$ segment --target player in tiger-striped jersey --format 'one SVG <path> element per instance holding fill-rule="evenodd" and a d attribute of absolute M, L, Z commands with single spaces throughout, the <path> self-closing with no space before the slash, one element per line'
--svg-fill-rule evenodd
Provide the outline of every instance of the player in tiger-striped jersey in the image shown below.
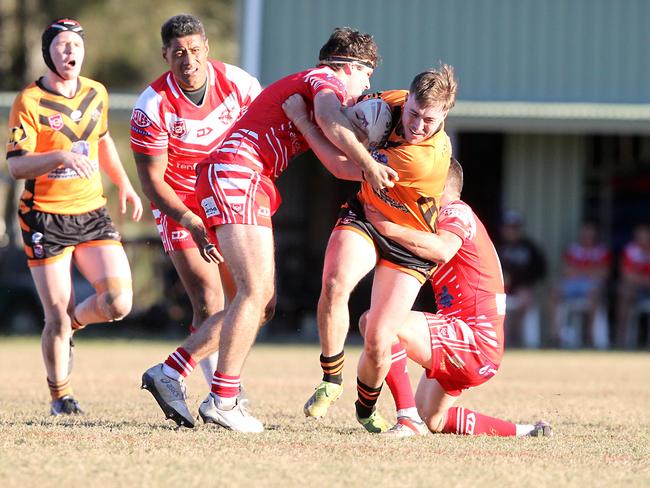
<path fill-rule="evenodd" d="M 261 90 L 258 80 L 238 67 L 208 58 L 209 46 L 202 22 L 196 16 L 181 14 L 169 18 L 161 28 L 162 54 L 170 69 L 147 87 L 137 100 L 131 117 L 131 145 L 144 192 L 149 198 L 163 246 L 174 266 L 189 297 L 193 313 L 191 332 L 197 329 L 207 318 L 224 308 L 225 298 L 222 277 L 227 288 L 228 281 L 219 265 L 220 260 L 209 234 L 200 217 L 199 205 L 195 197 L 196 165 L 219 147 L 230 128 L 245 112 Z M 163 367 L 168 374 L 175 378 L 186 375 L 193 369 L 193 365 L 178 357 L 169 359 Z M 201 360 L 202 369 L 209 385 L 216 366 L 217 354 Z"/>
<path fill-rule="evenodd" d="M 433 228 L 451 156 L 451 145 L 444 129 L 444 120 L 455 102 L 457 84 L 451 66 L 443 65 L 439 69 L 426 71 L 415 76 L 408 91 L 398 90 L 382 93 L 381 97 L 392 107 L 394 123 L 386 147 L 373 151 L 373 157 L 397 171 L 400 177 L 393 187 L 376 190 L 363 181 L 360 192 L 344 205 L 327 247 L 317 316 L 321 349 L 322 380 L 304 406 L 305 416 L 322 417 L 341 394 L 345 339 L 349 328 L 348 299 L 355 285 L 375 267 L 369 323 L 365 346 L 371 365 L 361 364 L 357 387 L 360 393 L 366 392 L 369 400 L 357 403 L 357 416 L 362 424 L 372 423 L 374 402 L 390 364 L 389 350 L 396 326 L 405 318 L 422 285 L 436 264 L 419 257 L 380 235 L 363 217 L 363 204 L 377 208 L 394 222 L 411 228 L 430 232 Z M 321 161 L 338 161 L 343 156 L 308 126 L 300 110 L 293 111 L 294 102 L 288 99 L 285 105 Z M 347 173 L 354 169 L 348 164 Z"/>
<path fill-rule="evenodd" d="M 123 168 L 107 126 L 108 96 L 104 85 L 79 75 L 84 57 L 83 28 L 73 19 L 61 19 L 50 24 L 42 34 L 42 51 L 48 70 L 45 75 L 19 93 L 12 107 L 9 123 L 11 133 L 7 151 L 9 171 L 14 178 L 26 180 L 19 210 L 19 216 L 28 264 L 45 312 L 45 324 L 42 335 L 42 349 L 52 401 L 50 410 L 53 415 L 82 413 L 74 396 L 70 381 L 72 332 L 89 324 L 119 320 L 129 313 L 132 303 L 131 272 L 121 240 L 107 212 L 99 168 L 105 171 L 113 183 L 118 185 L 121 211 L 125 213 L 127 201 L 133 205 L 132 219 L 140 220 L 142 205 Z M 70 269 L 73 259 L 78 269 L 97 292 L 75 306 Z"/>
<path fill-rule="evenodd" d="M 261 432 L 264 425 L 241 406 L 238 396 L 241 371 L 260 325 L 273 312 L 275 291 L 274 278 L 275 272 L 272 216 L 281 202 L 274 181 L 285 169 L 292 158 L 308 149 L 305 139 L 284 114 L 282 104 L 290 94 L 303 93 L 315 119 L 327 137 L 347 154 L 351 160 L 363 168 L 369 181 L 377 188 L 392 185 L 396 175 L 394 171 L 377 163 L 355 136 L 351 124 L 343 114 L 342 107 L 353 104 L 367 87 L 378 58 L 376 45 L 371 36 L 349 28 L 336 29 L 321 49 L 318 66 L 286 77 L 268 86 L 252 104 L 248 111 L 235 125 L 221 147 L 199 166 L 196 189 L 206 225 L 216 231 L 222 255 L 235 282 L 236 294 L 226 308 L 222 326 L 218 316 L 206 324 L 173 353 L 189 362 L 203 357 L 218 345 L 220 354 L 211 392 L 198 410 L 204 422 L 213 422 L 236 431 Z M 168 399 L 162 409 L 181 424 L 193 425 L 193 419 L 183 402 L 178 402 L 160 388 Z"/>
<path fill-rule="evenodd" d="M 369 206 L 365 215 L 379 232 L 422 257 L 440 263 L 430 279 L 435 294 L 438 313 L 434 314 L 412 311 L 398 327 L 397 334 L 398 341 L 391 347 L 392 362 L 387 381 L 396 403 L 398 422 L 386 434 L 402 437 L 424 434 L 428 431 L 474 435 L 481 434 L 505 436 L 552 435 L 551 426 L 542 421 L 534 425 L 520 425 L 494 418 L 464 408 L 452 407 L 464 389 L 481 385 L 495 375 L 501 362 L 504 347 L 503 330 L 505 299 L 502 270 L 494 246 L 482 223 L 467 204 L 460 200 L 463 181 L 462 166 L 452 159 L 441 204 L 436 233 L 418 231 L 396 224 Z M 407 356 L 425 368 L 414 399 L 406 367 Z M 361 318 L 361 330 L 367 333 L 366 314 Z M 359 362 L 365 361 L 365 351 Z"/>

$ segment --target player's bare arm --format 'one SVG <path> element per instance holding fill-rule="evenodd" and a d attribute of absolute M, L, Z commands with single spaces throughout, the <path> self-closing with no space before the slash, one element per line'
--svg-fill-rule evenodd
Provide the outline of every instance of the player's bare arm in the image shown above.
<path fill-rule="evenodd" d="M 369 206 L 364 207 L 367 220 L 376 228 L 379 233 L 403 246 L 416 255 L 427 260 L 443 263 L 448 262 L 456 253 L 460 248 L 462 244 L 461 238 L 455 234 L 444 230 L 439 230 L 438 233 L 429 233 L 404 227 L 389 221 L 377 210 Z"/>
<path fill-rule="evenodd" d="M 322 133 L 317 125 L 310 120 L 306 105 L 301 95 L 295 93 L 285 101 L 282 106 L 283 110 L 287 116 L 300 131 L 322 164 L 336 177 L 343 180 L 362 181 L 363 176 L 362 172 L 356 165 L 352 164 L 347 156 L 329 141 Z"/>
<path fill-rule="evenodd" d="M 394 182 L 399 180 L 397 173 L 392 168 L 382 165 L 374 160 L 355 135 L 352 125 L 341 110 L 341 105 L 336 95 L 330 90 L 323 90 L 314 97 L 314 113 L 316 122 L 326 136 L 335 146 L 346 154 L 363 171 L 366 181 L 375 189 L 379 189 L 394 186 Z"/>
<path fill-rule="evenodd" d="M 127 209 L 127 202 L 133 206 L 132 217 L 133 221 L 139 221 L 143 212 L 143 208 L 141 200 L 132 185 L 126 173 L 122 164 L 114 142 L 108 131 L 100 138 L 98 147 L 99 165 L 113 183 L 119 190 L 120 211 L 123 215 Z"/>
<path fill-rule="evenodd" d="M 185 206 L 172 187 L 165 181 L 164 176 L 167 165 L 167 154 L 153 156 L 133 151 L 137 170 L 142 186 L 143 192 L 159 210 L 186 228 L 191 234 L 203 258 L 208 262 L 222 263 L 223 258 L 210 240 L 207 230 L 200 217 L 192 212 L 189 208 Z"/>
<path fill-rule="evenodd" d="M 95 170 L 94 166 L 86 156 L 68 151 L 62 150 L 56 150 L 52 151 L 39 153 L 29 153 L 18 156 L 14 156 L 8 159 L 8 165 L 10 173 L 14 179 L 32 179 L 45 174 L 61 166 L 74 170 L 81 178 L 90 178 Z"/>

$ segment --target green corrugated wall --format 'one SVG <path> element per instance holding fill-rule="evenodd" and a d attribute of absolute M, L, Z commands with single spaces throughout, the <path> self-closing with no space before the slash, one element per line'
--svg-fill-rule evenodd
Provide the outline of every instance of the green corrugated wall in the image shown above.
<path fill-rule="evenodd" d="M 629 103 L 650 102 L 650 63 L 646 51 L 650 45 L 650 1 L 641 0 L 307 0 L 264 0 L 261 68 L 260 79 L 267 84 L 291 72 L 313 65 L 320 47 L 335 26 L 348 25 L 373 33 L 379 45 L 383 61 L 373 78 L 374 88 L 381 89 L 407 86 L 413 75 L 442 60 L 455 66 L 461 83 L 460 100 L 500 100 L 610 102 Z"/>

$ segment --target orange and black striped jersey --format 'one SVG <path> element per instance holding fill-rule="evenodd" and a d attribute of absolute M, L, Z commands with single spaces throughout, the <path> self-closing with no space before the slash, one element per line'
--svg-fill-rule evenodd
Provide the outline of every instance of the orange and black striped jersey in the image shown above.
<path fill-rule="evenodd" d="M 85 154 L 95 165 L 96 170 L 89 179 L 82 178 L 73 170 L 60 166 L 47 173 L 25 181 L 25 189 L 21 197 L 21 212 L 31 209 L 53 214 L 82 214 L 105 205 L 106 200 L 104 196 L 98 162 L 99 140 L 107 131 L 108 93 L 101 83 L 80 76 L 75 97 L 68 98 L 48 90 L 38 81 L 31 84 L 18 94 L 13 104 L 9 121 L 10 134 L 7 146 L 7 158 L 32 153 L 41 153 L 57 150 L 65 150 Z"/>
<path fill-rule="evenodd" d="M 430 138 L 416 145 L 407 143 L 404 138 L 401 120 L 402 109 L 408 95 L 407 90 L 393 90 L 377 94 L 391 107 L 393 114 L 394 128 L 390 135 L 385 148 L 371 152 L 374 159 L 389 166 L 398 173 L 399 178 L 394 187 L 375 191 L 367 182 L 363 182 L 358 196 L 361 201 L 374 207 L 393 222 L 406 227 L 428 232 L 434 231 L 438 208 L 443 191 L 452 154 L 451 142 L 444 130 L 444 125 Z"/>

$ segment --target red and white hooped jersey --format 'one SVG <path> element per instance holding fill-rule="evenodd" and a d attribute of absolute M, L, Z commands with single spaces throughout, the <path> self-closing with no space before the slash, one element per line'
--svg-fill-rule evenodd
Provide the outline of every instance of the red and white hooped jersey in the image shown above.
<path fill-rule="evenodd" d="M 182 92 L 171 72 L 165 73 L 146 88 L 137 100 L 131 119 L 131 146 L 133 151 L 154 156 L 167 154 L 168 162 L 164 180 L 176 191 L 193 192 L 196 178 L 195 166 L 220 146 L 234 122 L 240 119 L 261 90 L 258 80 L 240 68 L 215 60 L 208 60 L 208 86 L 202 104 L 197 106 Z"/>
<path fill-rule="evenodd" d="M 625 246 L 622 253 L 622 267 L 624 272 L 638 274 L 646 277 L 650 277 L 650 251 L 646 250 L 633 241 Z"/>
<path fill-rule="evenodd" d="M 598 269 L 609 266 L 611 262 L 611 254 L 607 246 L 603 244 L 598 244 L 589 247 L 576 243 L 572 243 L 567 249 L 564 256 L 565 263 L 569 266 L 583 270 L 587 270 Z"/>
<path fill-rule="evenodd" d="M 472 328 L 477 342 L 481 343 L 481 348 L 495 364 L 499 365 L 503 349 L 503 317 L 505 313 L 505 298 L 503 277 L 499 259 L 493 244 L 484 226 L 468 205 L 461 201 L 455 201 L 445 206 L 440 210 L 437 222 L 437 229 L 454 233 L 462 239 L 462 245 L 453 258 L 446 263 L 439 265 L 430 279 L 432 284 L 439 313 L 461 319 Z"/>
<path fill-rule="evenodd" d="M 328 67 L 319 67 L 292 74 L 273 83 L 263 90 L 240 120 L 235 123 L 230 134 L 216 152 L 211 154 L 208 163 L 216 165 L 225 172 L 232 171 L 237 173 L 237 166 L 243 166 L 254 170 L 274 180 L 284 171 L 292 158 L 308 149 L 308 145 L 300 133 L 289 120 L 282 110 L 282 104 L 291 94 L 299 93 L 305 101 L 309 112 L 313 113 L 313 100 L 316 94 L 323 90 L 332 90 L 343 104 L 347 98 L 345 86 L 336 78 L 333 70 Z"/>

